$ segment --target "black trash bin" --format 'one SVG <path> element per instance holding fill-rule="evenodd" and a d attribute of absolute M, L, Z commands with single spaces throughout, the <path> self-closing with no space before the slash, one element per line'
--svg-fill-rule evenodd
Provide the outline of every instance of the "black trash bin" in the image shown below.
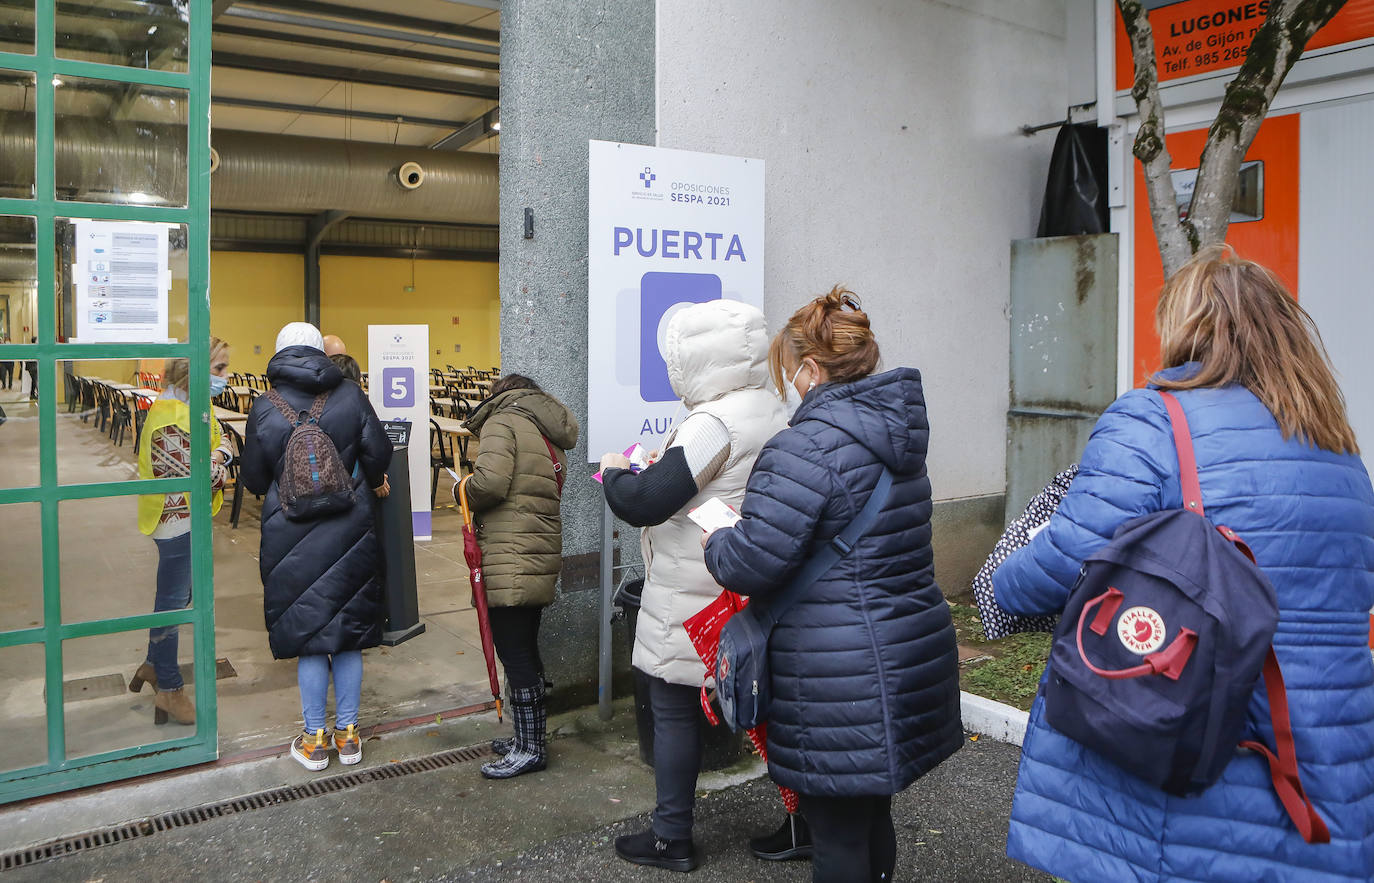
<path fill-rule="evenodd" d="M 702 771 L 722 769 L 736 763 L 743 754 L 745 733 L 731 731 L 723 722 L 713 727 L 703 713 L 699 713 L 700 722 Z M 648 766 L 653 767 L 654 717 L 650 701 L 649 678 L 644 672 L 632 667 L 636 722 L 641 758 Z M 637 618 L 640 608 L 644 579 L 635 579 L 623 585 L 614 596 L 613 603 L 621 607 L 625 614 L 631 653 L 633 648 Z"/>

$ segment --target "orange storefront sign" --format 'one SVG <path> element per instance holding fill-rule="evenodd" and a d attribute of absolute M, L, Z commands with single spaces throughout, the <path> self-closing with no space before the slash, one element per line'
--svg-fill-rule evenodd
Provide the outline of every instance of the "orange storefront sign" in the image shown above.
<path fill-rule="evenodd" d="M 1214 71 L 1239 68 L 1251 40 L 1268 13 L 1269 0 L 1189 0 L 1150 11 L 1149 18 L 1154 36 L 1159 81 L 1164 81 Z M 1374 0 L 1348 0 L 1344 8 L 1308 42 L 1307 51 L 1363 40 L 1374 37 Z M 1118 13 L 1116 47 L 1117 89 L 1130 90 L 1134 77 L 1133 60 L 1124 27 Z"/>

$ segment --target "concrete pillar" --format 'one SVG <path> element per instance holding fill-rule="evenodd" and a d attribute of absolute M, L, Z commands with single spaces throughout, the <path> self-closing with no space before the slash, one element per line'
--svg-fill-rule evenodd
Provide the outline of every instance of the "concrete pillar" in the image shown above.
<path fill-rule="evenodd" d="M 503 0 L 501 28 L 500 267 L 502 371 L 525 373 L 571 408 L 584 428 L 587 415 L 587 269 L 588 139 L 655 143 L 655 0 L 606 0 L 595 5 L 554 0 Z M 564 565 L 558 600 L 546 613 L 540 639 L 547 675 L 557 684 L 556 704 L 565 707 L 596 702 L 599 547 L 603 499 L 588 459 L 584 434 L 572 456 L 563 501 Z M 638 558 L 638 532 L 621 526 L 621 548 L 626 559 Z M 627 668 L 623 626 L 617 626 L 618 672 Z M 533 238 L 526 238 L 526 209 L 533 212 Z"/>

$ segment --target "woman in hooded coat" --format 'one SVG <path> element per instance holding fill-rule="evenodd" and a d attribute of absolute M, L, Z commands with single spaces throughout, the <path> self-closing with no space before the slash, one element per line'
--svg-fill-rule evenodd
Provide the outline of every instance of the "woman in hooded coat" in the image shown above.
<path fill-rule="evenodd" d="M 786 430 L 777 434 L 760 452 L 735 526 L 714 531 L 705 542 L 705 564 L 722 586 L 767 605 L 782 594 L 803 567 L 855 520 L 887 473 L 891 487 L 875 525 L 783 611 L 767 643 L 772 702 L 767 723 L 768 772 L 776 783 L 796 790 L 813 842 L 813 881 L 891 881 L 897 854 L 891 798 L 962 746 L 956 639 L 948 606 L 935 580 L 931 542 L 931 485 L 926 466 L 928 425 L 919 371 L 905 366 L 875 374 L 880 353 L 868 319 L 851 292 L 838 287 L 797 310 L 774 340 L 770 355 L 771 374 L 780 391 L 803 396 Z"/>
<path fill-rule="evenodd" d="M 366 396 L 355 383 L 345 381 L 339 368 L 324 354 L 321 333 L 311 324 L 296 322 L 283 327 L 266 373 L 273 391 L 299 412 L 308 412 L 318 397 L 326 396 L 318 425 L 334 444 L 345 471 L 353 476 L 353 505 L 346 510 L 306 521 L 289 520 L 283 509 L 278 488 L 284 455 L 293 427 L 267 394 L 256 398 L 248 418 L 239 478 L 250 492 L 264 496 L 261 521 L 260 570 L 264 588 L 264 612 L 272 655 L 279 659 L 296 658 L 305 730 L 292 742 L 291 755 L 310 770 L 326 768 L 330 749 L 325 730 L 327 694 L 332 670 L 336 702 L 336 720 L 332 745 L 345 765 L 361 761 L 361 743 L 356 728 L 362 680 L 362 650 L 380 644 L 384 616 L 379 546 L 374 527 L 375 498 L 389 494 L 386 474 L 393 448 Z"/>
<path fill-rule="evenodd" d="M 683 308 L 668 322 L 664 350 L 669 382 L 689 412 L 667 439 L 661 456 L 644 471 L 635 474 L 623 454 L 607 454 L 601 461 L 606 500 L 617 517 L 641 527 L 646 576 L 634 639 L 633 666 L 648 676 L 654 719 L 654 765 L 658 799 L 650 830 L 616 839 L 617 854 L 631 862 L 682 871 L 694 869 L 698 861 L 691 838 L 696 781 L 701 761 L 699 690 L 706 671 L 684 628 L 684 621 L 715 600 L 722 590 L 704 567 L 699 529 L 687 512 L 714 497 L 737 508 L 759 449 L 786 424 L 781 402 L 767 387 L 767 334 L 762 312 L 738 301 L 720 300 Z"/>
<path fill-rule="evenodd" d="M 543 609 L 553 602 L 562 560 L 561 492 L 566 466 L 566 450 L 576 446 L 579 430 L 576 418 L 564 405 L 527 377 L 511 373 L 493 384 L 491 393 L 466 422 L 467 429 L 478 435 L 479 451 L 471 475 L 463 479 L 467 500 L 474 513 L 493 640 L 505 670 L 515 731 L 514 738 L 493 740 L 492 747 L 502 758 L 481 767 L 483 777 L 503 779 L 544 769 L 547 764 L 546 728 L 547 716 L 543 665 L 538 650 L 538 633 Z"/>

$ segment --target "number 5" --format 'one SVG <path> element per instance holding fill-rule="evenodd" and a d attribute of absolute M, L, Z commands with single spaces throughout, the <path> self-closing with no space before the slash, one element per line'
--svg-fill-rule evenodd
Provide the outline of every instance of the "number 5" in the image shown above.
<path fill-rule="evenodd" d="M 393 376 L 391 379 L 391 394 L 393 398 L 400 399 L 405 397 L 407 392 L 406 378 L 403 376 Z"/>

